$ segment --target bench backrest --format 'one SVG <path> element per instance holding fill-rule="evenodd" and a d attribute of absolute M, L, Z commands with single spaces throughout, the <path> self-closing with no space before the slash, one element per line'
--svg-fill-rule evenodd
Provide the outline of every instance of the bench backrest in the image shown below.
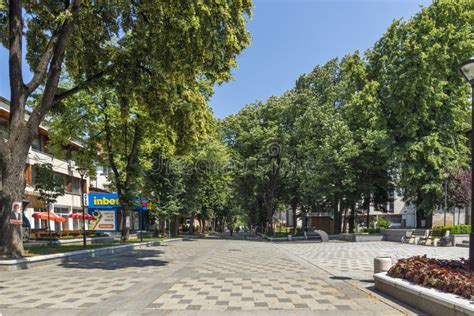
<path fill-rule="evenodd" d="M 429 236 L 436 237 L 440 237 L 449 236 L 449 230 L 444 231 L 446 232 L 440 231 L 435 231 L 431 230 Z"/>
<path fill-rule="evenodd" d="M 416 229 L 412 232 L 412 236 L 427 236 L 428 234 L 428 230 L 420 229 Z"/>

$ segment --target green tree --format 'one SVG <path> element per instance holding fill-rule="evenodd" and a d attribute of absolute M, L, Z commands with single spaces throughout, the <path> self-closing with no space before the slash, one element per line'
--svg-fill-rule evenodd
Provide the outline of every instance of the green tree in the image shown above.
<path fill-rule="evenodd" d="M 154 106 L 158 104 L 167 105 L 170 97 L 185 91 L 199 91 L 202 81 L 210 85 L 216 82 L 222 82 L 231 78 L 230 69 L 236 65 L 235 57 L 249 44 L 249 35 L 245 27 L 252 5 L 249 0 L 216 2 L 188 1 L 117 1 L 112 4 L 103 1 L 82 3 L 81 0 L 40 2 L 39 1 L 1 1 L 0 16 L 1 42 L 9 51 L 9 73 L 11 93 L 9 132 L 9 140 L 0 142 L 0 159 L 3 187 L 0 198 L 1 203 L 0 241 L 4 253 L 10 256 L 22 256 L 23 250 L 19 232 L 8 225 L 9 215 L 6 206 L 21 198 L 25 185 L 23 170 L 29 148 L 45 116 L 61 101 L 82 90 L 98 86 L 112 87 L 121 96 L 137 95 L 146 100 L 150 111 L 165 116 L 176 108 Z M 31 82 L 23 82 L 23 42 L 27 43 L 26 60 L 33 74 Z M 26 101 L 35 93 L 40 93 L 30 114 L 26 120 Z M 66 88 L 58 88 L 61 76 L 70 81 Z"/>
<path fill-rule="evenodd" d="M 463 166 L 468 159 L 467 141 L 463 133 L 467 129 L 466 118 L 469 113 L 469 96 L 466 84 L 458 72 L 456 65 L 469 58 L 474 50 L 474 43 L 472 39 L 472 22 L 474 18 L 471 1 L 435 0 L 432 5 L 424 9 L 408 21 L 394 21 L 383 36 L 367 54 L 369 71 L 378 84 L 376 89 L 380 104 L 380 111 L 385 123 L 394 150 L 397 169 L 397 185 L 402 188 L 405 199 L 416 204 L 417 210 L 417 226 L 421 227 L 422 220 L 426 220 L 427 227 L 431 225 L 431 213 L 442 197 L 442 186 L 445 170 L 454 170 Z"/>
<path fill-rule="evenodd" d="M 311 211 L 316 212 L 329 212 L 333 213 L 335 233 L 341 232 L 342 222 L 342 211 L 347 208 L 343 205 L 354 192 L 356 171 L 352 163 L 358 155 L 358 149 L 354 141 L 354 136 L 343 114 L 341 109 L 345 102 L 344 95 L 343 75 L 337 59 L 332 59 L 325 64 L 314 68 L 312 72 L 301 76 L 298 80 L 294 91 L 299 97 L 299 107 L 305 110 L 297 119 L 293 131 L 297 140 L 298 154 L 304 165 L 304 171 L 301 175 L 300 194 L 302 201 L 301 208 L 303 212 Z"/>
<path fill-rule="evenodd" d="M 50 240 L 50 245 L 52 240 L 49 216 L 51 205 L 57 202 L 57 198 L 65 194 L 65 185 L 64 179 L 56 174 L 53 170 L 52 164 L 48 163 L 43 163 L 32 166 L 35 170 L 35 189 L 39 194 L 39 198 L 46 206 L 46 210 L 48 213 L 48 223 L 47 223 Z"/>
<path fill-rule="evenodd" d="M 341 62 L 342 90 L 342 97 L 343 101 L 340 107 L 341 112 L 352 133 L 354 143 L 357 148 L 357 155 L 351 160 L 351 168 L 354 173 L 354 190 L 346 195 L 346 205 L 351 208 L 351 212 L 349 224 L 349 229 L 352 233 L 354 229 L 354 218 L 357 212 L 357 204 L 367 212 L 367 228 L 370 224 L 370 209 L 372 205 L 377 210 L 386 211 L 386 205 L 394 189 L 392 175 L 394 167 L 392 156 L 392 144 L 386 128 L 386 122 L 381 111 L 381 104 L 377 94 L 378 82 L 371 78 L 367 68 L 367 64 L 357 51 L 355 54 L 346 56 Z"/>
<path fill-rule="evenodd" d="M 280 97 L 272 97 L 265 103 L 258 102 L 248 105 L 237 114 L 226 118 L 223 124 L 224 141 L 230 147 L 235 168 L 235 175 L 236 183 L 235 187 L 237 194 L 247 201 L 242 207 L 250 211 L 251 224 L 259 226 L 268 233 L 272 233 L 272 221 L 282 182 L 282 168 L 287 165 L 290 151 L 286 151 L 288 142 L 287 126 L 282 123 L 285 110 L 289 103 L 289 97 L 285 95 Z"/>

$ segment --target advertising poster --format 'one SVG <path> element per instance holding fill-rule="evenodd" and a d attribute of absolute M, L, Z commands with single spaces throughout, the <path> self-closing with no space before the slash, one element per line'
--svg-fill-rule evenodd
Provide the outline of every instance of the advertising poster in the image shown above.
<path fill-rule="evenodd" d="M 90 230 L 101 231 L 115 231 L 116 229 L 116 212 L 113 210 L 99 210 L 95 209 L 90 213 L 96 217 L 96 220 L 91 220 L 89 223 L 89 228 Z"/>
<path fill-rule="evenodd" d="M 22 213 L 21 206 L 22 208 L 22 202 L 13 202 L 12 205 L 10 219 L 10 224 L 15 225 L 21 225 L 23 224 Z"/>

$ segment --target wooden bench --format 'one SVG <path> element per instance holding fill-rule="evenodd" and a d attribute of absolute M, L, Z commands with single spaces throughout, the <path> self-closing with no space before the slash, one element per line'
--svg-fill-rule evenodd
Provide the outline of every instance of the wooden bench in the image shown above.
<path fill-rule="evenodd" d="M 423 229 L 415 229 L 408 233 L 404 236 L 401 238 L 401 242 L 404 243 L 414 244 L 418 244 L 420 238 L 425 238 L 428 236 L 429 230 Z"/>
<path fill-rule="evenodd" d="M 446 237 L 450 238 L 449 237 L 450 234 L 449 230 L 445 231 L 446 232 L 440 231 L 438 231 L 430 230 L 428 236 L 424 237 L 420 237 L 418 244 L 423 245 L 429 245 L 438 246 L 438 244 L 441 238 Z"/>

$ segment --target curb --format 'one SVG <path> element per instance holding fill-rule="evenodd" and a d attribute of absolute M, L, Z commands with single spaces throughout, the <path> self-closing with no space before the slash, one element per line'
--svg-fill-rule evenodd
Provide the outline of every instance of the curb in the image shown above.
<path fill-rule="evenodd" d="M 466 315 L 474 315 L 474 308 L 472 305 L 472 301 L 450 293 L 445 293 L 432 288 L 427 288 L 407 281 L 402 279 L 393 278 L 386 275 L 386 272 L 382 272 L 374 275 L 375 289 L 391 296 L 422 311 L 435 315 L 451 315 L 455 316 Z"/>
<path fill-rule="evenodd" d="M 125 245 L 113 246 L 95 249 L 89 249 L 69 252 L 31 257 L 27 257 L 18 259 L 0 260 L 0 271 L 13 271 L 27 269 L 51 264 L 67 262 L 72 260 L 90 258 L 112 254 L 159 245 L 182 240 L 181 238 L 178 238 L 161 241 L 154 241 Z"/>

